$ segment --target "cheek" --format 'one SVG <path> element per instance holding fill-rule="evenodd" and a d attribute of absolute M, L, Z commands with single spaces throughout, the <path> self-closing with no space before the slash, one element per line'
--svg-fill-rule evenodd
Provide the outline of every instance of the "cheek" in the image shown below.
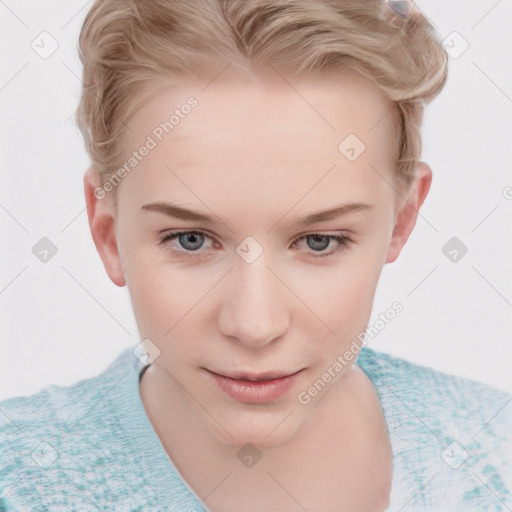
<path fill-rule="evenodd" d="M 191 352 L 197 355 L 197 348 L 191 350 L 197 335 L 193 333 L 194 318 L 195 311 L 192 307 L 195 302 L 180 291 L 171 280 L 160 272 L 147 267 L 139 272 L 133 272 L 130 287 L 130 295 L 135 318 L 141 339 L 149 338 L 160 350 L 160 354 L 156 364 L 168 370 L 172 375 L 179 376 L 183 365 L 183 361 L 190 357 Z"/>
<path fill-rule="evenodd" d="M 320 279 L 304 276 L 303 287 L 303 296 L 307 298 L 306 302 L 312 311 L 316 313 L 337 335 L 338 339 L 344 340 L 357 334 L 364 329 L 371 315 L 374 297 L 382 267 L 380 255 L 371 247 L 366 248 L 360 247 L 350 258 L 345 260 L 338 266 L 334 266 Z"/>
<path fill-rule="evenodd" d="M 129 275 L 128 287 L 135 318 L 141 338 L 149 338 L 155 342 L 162 351 L 168 351 L 172 345 L 174 350 L 180 350 L 176 340 L 185 340 L 188 347 L 194 345 L 194 341 L 199 334 L 195 331 L 208 320 L 205 314 L 210 305 L 211 296 L 208 292 L 216 282 L 211 277 L 203 279 L 191 271 L 169 263 L 156 261 L 152 258 L 134 255 L 131 259 L 130 265 L 126 270 Z M 204 338 L 204 332 L 199 338 Z"/>
<path fill-rule="evenodd" d="M 132 251 L 129 263 L 126 267 L 127 285 L 134 313 L 141 336 L 160 339 L 178 321 L 180 312 L 182 317 L 184 307 L 187 303 L 186 294 L 180 288 L 179 284 L 173 281 L 173 274 L 158 265 L 150 258 Z"/>

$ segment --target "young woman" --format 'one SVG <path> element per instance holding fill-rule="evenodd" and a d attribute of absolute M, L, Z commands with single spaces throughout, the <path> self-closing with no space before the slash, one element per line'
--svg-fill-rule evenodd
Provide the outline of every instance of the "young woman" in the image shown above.
<path fill-rule="evenodd" d="M 396 260 L 412 231 L 433 177 L 430 167 L 420 160 L 423 107 L 441 91 L 447 77 L 447 56 L 426 18 L 411 5 L 398 2 L 327 0 L 152 0 L 97 0 L 86 17 L 80 38 L 84 88 L 77 116 L 92 162 L 83 179 L 91 234 L 111 282 L 128 287 L 142 343 L 121 354 L 102 374 L 65 388 L 49 387 L 32 397 L 3 401 L 2 451 L 5 457 L 0 476 L 4 510 L 99 510 L 260 511 L 505 510 L 512 507 L 510 480 L 510 396 L 503 392 L 374 351 L 364 345 L 374 296 L 383 266 Z M 384 321 L 399 314 L 402 305 L 397 301 L 384 314 Z"/>

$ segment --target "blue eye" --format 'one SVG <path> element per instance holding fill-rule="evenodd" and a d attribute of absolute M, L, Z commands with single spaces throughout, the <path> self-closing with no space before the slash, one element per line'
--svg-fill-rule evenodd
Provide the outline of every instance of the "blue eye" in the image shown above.
<path fill-rule="evenodd" d="M 317 233 L 311 233 L 298 238 L 296 241 L 307 240 L 307 244 L 313 251 L 313 253 L 318 253 L 313 257 L 329 257 L 337 254 L 346 249 L 350 241 L 346 236 L 338 235 L 332 235 Z M 328 252 L 319 252 L 326 249 L 330 244 L 332 240 L 336 241 L 339 244 L 334 249 Z M 312 240 L 312 243 L 308 243 Z M 295 241 L 293 245 L 295 245 Z"/>
<path fill-rule="evenodd" d="M 159 244 L 165 246 L 173 253 L 179 256 L 190 257 L 206 257 L 205 250 L 201 250 L 204 244 L 205 238 L 210 239 L 208 235 L 199 231 L 180 231 L 166 234 L 163 238 L 161 238 Z M 293 242 L 292 246 L 303 240 L 308 240 L 307 246 L 312 249 L 313 257 L 331 257 L 341 252 L 346 249 L 351 241 L 348 237 L 341 235 L 331 235 L 319 233 L 311 233 L 298 238 Z M 333 240 L 337 242 L 338 246 L 328 252 L 324 252 Z M 182 249 L 176 249 L 170 242 L 178 239 L 179 245 Z"/>
<path fill-rule="evenodd" d="M 181 232 L 169 233 L 160 240 L 160 245 L 167 245 L 172 252 L 180 255 L 185 254 L 183 255 L 194 257 L 202 257 L 204 256 L 199 250 L 203 245 L 205 241 L 200 239 L 208 236 L 207 235 L 198 231 L 191 231 L 187 232 Z M 170 242 L 178 238 L 179 240 L 180 246 L 186 249 L 183 251 L 178 249 L 178 250 L 171 246 Z"/>

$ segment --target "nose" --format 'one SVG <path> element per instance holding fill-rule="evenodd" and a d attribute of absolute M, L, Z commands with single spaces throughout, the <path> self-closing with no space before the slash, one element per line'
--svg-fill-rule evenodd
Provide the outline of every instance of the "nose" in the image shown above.
<path fill-rule="evenodd" d="M 226 337 L 235 339 L 240 343 L 250 348 L 260 348 L 269 344 L 286 333 L 289 325 L 290 312 L 287 305 L 291 303 L 291 292 L 285 285 L 275 270 L 267 267 L 268 263 L 265 252 L 252 263 L 248 263 L 241 258 L 237 258 L 228 279 L 224 284 L 221 310 L 219 316 L 219 329 Z"/>

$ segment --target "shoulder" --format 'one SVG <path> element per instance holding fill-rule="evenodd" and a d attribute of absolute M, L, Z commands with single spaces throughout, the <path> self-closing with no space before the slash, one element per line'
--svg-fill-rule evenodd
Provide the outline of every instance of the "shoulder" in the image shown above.
<path fill-rule="evenodd" d="M 101 420 L 93 406 L 101 401 L 109 389 L 129 373 L 129 351 L 124 351 L 100 374 L 90 378 L 83 379 L 69 386 L 49 385 L 32 395 L 28 396 L 16 396 L 0 401 L 0 429 L 2 433 L 2 444 L 7 445 L 12 443 L 6 443 L 6 436 L 13 442 L 21 444 L 29 444 L 34 437 L 53 435 L 61 438 L 72 432 L 80 421 L 91 421 L 95 422 Z"/>
<path fill-rule="evenodd" d="M 473 380 L 444 373 L 440 371 L 364 347 L 356 362 L 367 375 L 376 389 L 387 424 L 394 453 L 395 468 L 405 488 L 416 489 L 415 500 L 431 507 L 459 507 L 464 505 L 466 510 L 476 510 L 468 505 L 493 504 L 485 510 L 507 510 L 504 503 L 512 508 L 512 394 Z"/>
<path fill-rule="evenodd" d="M 106 510 L 127 511 L 158 510 L 163 502 L 170 509 L 203 510 L 198 498 L 182 479 L 166 453 L 147 416 L 139 394 L 140 374 L 144 366 L 135 356 L 136 346 L 126 349 L 98 375 L 65 387 L 52 385 L 31 396 L 15 397 L 0 402 L 0 511 L 25 510 L 51 510 L 52 512 L 72 510 Z"/>
<path fill-rule="evenodd" d="M 1 456 L 0 477 L 0 510 L 8 507 L 9 500 L 24 496 L 28 501 L 22 501 L 24 505 L 37 503 L 57 506 L 56 502 L 52 501 L 54 497 L 75 495 L 80 492 L 81 484 L 75 485 L 77 475 L 81 469 L 85 473 L 100 462 L 95 447 L 101 446 L 104 434 L 119 431 L 114 419 L 115 411 L 108 395 L 115 386 L 123 387 L 123 377 L 127 378 L 130 371 L 129 351 L 124 351 L 100 375 L 82 380 L 70 386 L 49 385 L 31 396 L 17 396 L 0 401 L 0 452 Z M 61 506 L 72 506 L 75 502 L 67 501 Z"/>
<path fill-rule="evenodd" d="M 472 421 L 490 420 L 489 413 L 493 416 L 493 425 L 497 428 L 509 423 L 512 418 L 512 394 L 470 379 L 448 374 L 432 368 L 414 363 L 410 361 L 364 347 L 360 352 L 357 363 L 366 373 L 381 396 L 391 396 L 403 402 L 403 407 L 412 407 L 417 415 L 431 417 L 435 413 L 441 421 L 459 417 L 468 420 L 464 425 L 469 429 Z"/>

